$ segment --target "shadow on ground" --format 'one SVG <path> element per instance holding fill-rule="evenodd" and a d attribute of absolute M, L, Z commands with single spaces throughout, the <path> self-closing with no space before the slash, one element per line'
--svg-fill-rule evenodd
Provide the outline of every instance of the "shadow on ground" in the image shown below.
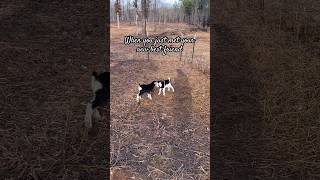
<path fill-rule="evenodd" d="M 197 165 L 192 163 L 196 163 L 199 162 L 195 160 L 194 152 L 192 152 L 185 149 L 190 149 L 191 144 L 189 140 L 192 140 L 192 133 L 188 133 L 188 129 L 193 129 L 192 124 L 192 89 L 189 83 L 188 78 L 184 72 L 180 69 L 177 69 L 177 75 L 175 79 L 176 84 L 175 82 L 174 86 L 175 90 L 174 97 L 174 101 L 173 116 L 176 124 L 175 125 L 176 131 L 178 135 L 178 138 L 174 139 L 172 146 L 173 146 L 173 157 L 179 159 L 185 169 L 190 172 L 194 172 Z"/>
<path fill-rule="evenodd" d="M 254 72 L 249 61 L 249 53 L 243 48 L 245 47 L 240 40 L 235 37 L 224 25 L 214 24 L 214 44 L 213 48 L 214 56 L 213 62 L 214 80 L 214 86 L 215 90 L 212 95 L 215 97 L 215 102 L 213 102 L 214 112 L 214 122 L 212 131 L 214 144 L 212 146 L 211 157 L 212 155 L 214 168 L 212 171 L 214 179 L 251 179 L 257 175 L 259 170 L 256 164 L 262 150 L 262 142 L 258 139 L 261 135 L 262 123 L 262 108 L 258 101 L 259 93 L 259 81 L 256 80 Z"/>

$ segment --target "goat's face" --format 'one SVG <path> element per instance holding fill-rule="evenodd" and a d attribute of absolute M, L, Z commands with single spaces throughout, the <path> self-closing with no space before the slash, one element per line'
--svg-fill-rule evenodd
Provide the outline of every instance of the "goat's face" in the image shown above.
<path fill-rule="evenodd" d="M 159 88 L 160 86 L 161 88 L 161 82 L 154 82 L 155 86 Z"/>

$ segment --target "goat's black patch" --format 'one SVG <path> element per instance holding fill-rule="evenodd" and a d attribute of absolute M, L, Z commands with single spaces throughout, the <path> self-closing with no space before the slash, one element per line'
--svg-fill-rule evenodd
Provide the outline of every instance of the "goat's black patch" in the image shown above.
<path fill-rule="evenodd" d="M 105 72 L 98 74 L 97 72 L 93 72 L 92 75 L 92 82 L 93 86 L 92 88 L 94 96 L 92 100 L 88 103 L 86 111 L 85 122 L 87 127 L 90 128 L 92 127 L 92 117 L 94 112 L 97 112 L 99 115 L 99 112 L 97 110 L 98 107 L 105 107 L 110 98 L 110 92 L 109 88 L 110 80 L 110 72 Z"/>
<path fill-rule="evenodd" d="M 108 95 L 107 96 L 108 91 L 105 90 L 107 89 L 100 89 L 96 91 L 95 94 L 96 95 L 94 100 L 92 102 L 92 108 L 95 109 L 97 107 L 105 107 L 107 105 Z"/>
<path fill-rule="evenodd" d="M 139 85 L 141 88 L 141 90 L 139 92 L 139 96 L 140 96 L 145 93 L 149 93 L 149 92 L 153 91 L 153 90 L 155 86 L 155 82 L 157 81 L 154 81 L 149 84 L 141 84 L 143 85 L 139 84 Z"/>
<path fill-rule="evenodd" d="M 162 81 L 157 81 L 157 82 L 159 85 L 160 83 L 159 88 L 164 88 L 165 86 L 166 85 L 170 83 L 170 80 L 160 80 Z"/>
<path fill-rule="evenodd" d="M 109 99 L 110 94 L 109 91 L 109 87 L 108 89 L 110 82 L 110 72 L 104 72 L 98 75 L 97 72 L 93 72 L 92 75 L 95 79 L 97 81 L 101 83 L 102 85 L 102 89 L 98 89 L 95 93 L 95 98 L 92 103 L 93 107 L 93 108 L 97 106 L 106 106 L 106 104 Z"/>
<path fill-rule="evenodd" d="M 92 75 L 93 76 L 94 76 L 97 81 L 101 83 L 104 89 L 106 89 L 108 86 L 110 82 L 110 72 L 104 72 L 98 75 L 98 73 L 97 72 L 93 72 Z"/>

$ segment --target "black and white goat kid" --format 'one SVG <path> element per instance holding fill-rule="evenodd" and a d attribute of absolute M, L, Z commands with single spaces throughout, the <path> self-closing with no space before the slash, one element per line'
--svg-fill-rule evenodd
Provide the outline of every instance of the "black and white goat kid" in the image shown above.
<path fill-rule="evenodd" d="M 92 128 L 92 118 L 100 119 L 101 117 L 99 112 L 97 108 L 100 107 L 105 107 L 107 103 L 109 96 L 109 89 L 108 89 L 110 81 L 110 72 L 105 72 L 98 74 L 97 72 L 93 72 L 92 75 L 91 82 L 91 86 L 93 94 L 93 98 L 92 99 L 87 105 L 86 109 L 85 122 L 85 126 L 88 128 Z"/>
<path fill-rule="evenodd" d="M 169 92 L 170 90 L 171 89 L 174 93 L 174 89 L 171 83 L 170 77 L 166 80 L 156 81 L 155 86 L 159 88 L 159 92 L 158 95 L 160 95 L 162 90 L 163 94 L 164 96 L 165 94 L 165 90 L 167 87 Z"/>
<path fill-rule="evenodd" d="M 151 93 L 153 90 L 156 84 L 156 81 L 154 81 L 149 84 L 139 84 L 138 88 L 139 94 L 138 92 L 136 99 L 138 103 L 141 98 L 142 100 L 142 95 L 145 93 L 147 93 L 148 98 L 152 100 Z"/>

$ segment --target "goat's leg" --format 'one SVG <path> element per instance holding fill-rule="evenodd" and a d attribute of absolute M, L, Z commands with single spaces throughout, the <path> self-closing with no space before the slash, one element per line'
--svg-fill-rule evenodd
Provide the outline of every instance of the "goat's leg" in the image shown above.
<path fill-rule="evenodd" d="M 98 96 L 97 94 L 93 100 L 90 104 L 91 104 L 90 109 L 87 107 L 87 109 L 89 109 L 91 116 L 90 123 L 89 127 L 92 127 L 92 117 L 94 117 L 96 119 L 101 119 L 101 117 L 99 112 L 97 108 L 100 107 L 104 106 L 103 105 L 103 103 L 98 97 L 97 99 L 97 95 L 99 98 L 99 94 Z"/>
<path fill-rule="evenodd" d="M 164 88 L 165 90 L 167 87 L 167 91 L 171 91 L 170 90 L 169 86 L 165 86 Z"/>
<path fill-rule="evenodd" d="M 95 88 L 96 90 L 95 86 L 95 82 L 96 80 L 94 76 L 91 76 L 91 88 L 94 95 L 95 93 Z"/>
<path fill-rule="evenodd" d="M 141 98 L 142 100 L 142 97 L 141 97 L 143 93 L 144 92 L 140 91 L 139 92 L 137 95 L 137 99 L 136 97 L 137 101 L 138 103 Z"/>
<path fill-rule="evenodd" d="M 87 105 L 85 119 L 85 127 L 90 128 L 92 128 L 92 116 L 93 112 L 92 105 L 93 104 L 89 103 Z"/>
<path fill-rule="evenodd" d="M 169 85 L 169 89 L 170 87 L 174 93 L 174 88 L 173 87 L 170 83 Z"/>
<path fill-rule="evenodd" d="M 101 116 L 98 110 L 98 109 L 95 108 L 93 111 L 93 117 L 96 119 L 101 119 Z"/>

